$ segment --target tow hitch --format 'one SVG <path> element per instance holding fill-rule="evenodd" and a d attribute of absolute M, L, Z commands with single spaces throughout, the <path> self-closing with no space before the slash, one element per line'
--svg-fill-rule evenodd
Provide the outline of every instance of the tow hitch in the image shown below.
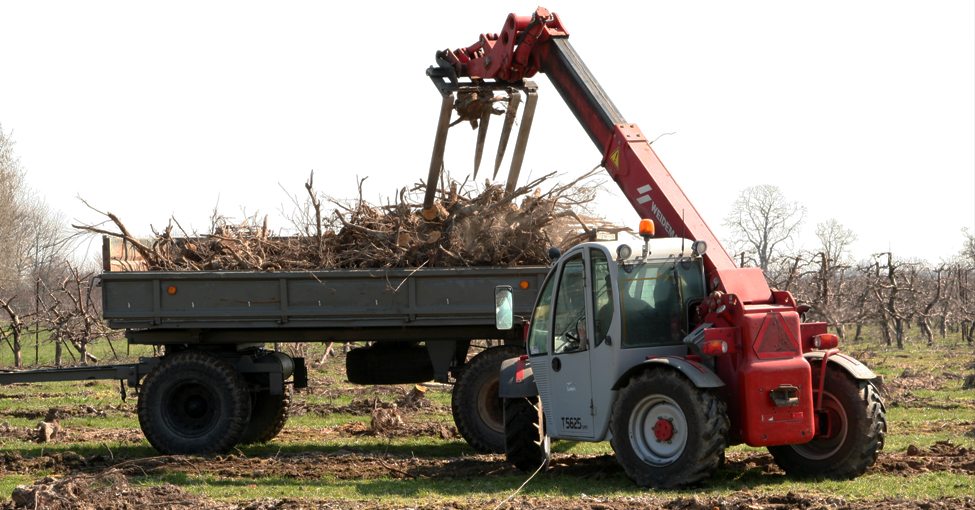
<path fill-rule="evenodd" d="M 798 388 L 792 385 L 786 384 L 782 384 L 777 388 L 770 391 L 770 396 L 777 407 L 794 407 L 799 405 Z"/>

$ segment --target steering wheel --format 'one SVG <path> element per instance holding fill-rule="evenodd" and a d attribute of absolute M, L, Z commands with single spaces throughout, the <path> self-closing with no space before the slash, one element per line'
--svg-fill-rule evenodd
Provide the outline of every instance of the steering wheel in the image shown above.
<path fill-rule="evenodd" d="M 583 349 L 583 344 L 581 336 L 579 334 L 579 323 L 584 320 L 584 317 L 580 317 L 575 320 L 573 327 L 564 332 L 564 336 L 569 340 L 569 347 L 574 351 Z"/>

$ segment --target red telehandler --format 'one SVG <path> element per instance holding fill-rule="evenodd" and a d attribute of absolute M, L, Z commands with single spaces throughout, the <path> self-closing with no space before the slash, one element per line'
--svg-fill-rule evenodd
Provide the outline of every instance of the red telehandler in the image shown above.
<path fill-rule="evenodd" d="M 444 98 L 428 182 L 438 183 L 448 127 L 464 119 L 479 128 L 474 170 L 479 166 L 487 124 L 493 112 L 506 118 L 494 171 L 496 175 L 523 91 L 528 95 L 507 185 L 513 190 L 528 140 L 537 86 L 526 79 L 544 72 L 602 154 L 603 166 L 641 217 L 642 241 L 588 242 L 559 255 L 537 298 L 530 320 L 520 319 L 526 331 L 527 354 L 503 363 L 499 389 L 504 409 L 506 455 L 514 465 L 529 472 L 548 464 L 550 438 L 610 442 L 628 477 L 641 486 L 670 487 L 693 484 L 710 476 L 723 461 L 725 447 L 741 443 L 768 448 L 778 465 L 791 475 L 851 478 L 861 475 L 875 462 L 886 433 L 885 409 L 876 386 L 880 378 L 862 364 L 837 350 L 838 337 L 827 333 L 826 323 L 802 323 L 804 308 L 787 292 L 770 289 L 760 268 L 738 268 L 663 164 L 640 129 L 624 119 L 569 43 L 569 34 L 557 15 L 539 7 L 531 16 L 509 15 L 500 33 L 481 35 L 475 45 L 436 53 L 438 65 L 427 70 Z M 512 314 L 510 289 L 496 288 L 499 328 L 519 323 Z M 423 212 L 429 219 L 437 215 L 431 184 Z M 450 123 L 453 109 L 461 118 Z M 507 100 L 507 110 L 494 108 Z"/>

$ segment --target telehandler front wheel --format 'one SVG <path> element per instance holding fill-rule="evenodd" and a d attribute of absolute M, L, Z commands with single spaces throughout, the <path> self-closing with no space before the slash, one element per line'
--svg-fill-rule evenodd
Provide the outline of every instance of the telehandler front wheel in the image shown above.
<path fill-rule="evenodd" d="M 635 376 L 620 391 L 613 408 L 611 428 L 612 434 L 611 444 L 627 476 L 642 487 L 669 488 L 694 484 L 711 476 L 718 466 L 722 454 L 727 445 L 726 439 L 729 427 L 726 406 L 713 390 L 698 388 L 677 371 L 668 369 L 646 370 Z"/>
<path fill-rule="evenodd" d="M 550 461 L 551 453 L 550 446 L 551 442 L 545 431 L 544 418 L 539 397 L 528 397 L 508 398 L 504 399 L 505 452 L 507 461 L 523 472 L 532 473 L 541 468 L 544 472 Z"/>
<path fill-rule="evenodd" d="M 851 479 L 862 475 L 876 460 L 884 442 L 886 431 L 885 411 L 879 393 L 868 381 L 854 379 L 841 369 L 827 367 L 823 389 L 822 411 L 816 413 L 817 433 L 809 443 L 767 447 L 776 462 L 788 475 L 804 477 L 822 476 L 828 478 Z M 819 378 L 821 363 L 812 363 L 814 400 L 818 400 Z"/>
<path fill-rule="evenodd" d="M 500 346 L 485 350 L 473 357 L 464 367 L 453 390 L 451 405 L 454 420 L 459 432 L 469 445 L 481 453 L 505 453 L 505 434 L 502 404 L 499 394 L 500 368 L 503 361 L 524 354 L 524 348 L 512 346 Z"/>
<path fill-rule="evenodd" d="M 248 425 L 251 412 L 251 398 L 242 375 L 229 363 L 208 353 L 196 351 L 183 351 L 163 359 L 147 376 L 139 394 L 138 411 L 140 425 L 149 443 L 163 455 L 225 453 L 239 443 Z"/>

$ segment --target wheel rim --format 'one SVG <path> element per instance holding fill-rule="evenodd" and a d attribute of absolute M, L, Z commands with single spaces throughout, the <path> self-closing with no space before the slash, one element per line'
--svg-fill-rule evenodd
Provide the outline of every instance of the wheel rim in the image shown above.
<path fill-rule="evenodd" d="M 688 436 L 687 420 L 679 405 L 670 398 L 660 395 L 653 395 L 644 398 L 634 409 L 629 421 L 629 437 L 634 451 L 644 462 L 654 465 L 666 465 L 675 462 L 684 451 Z"/>
<path fill-rule="evenodd" d="M 504 430 L 503 407 L 502 401 L 499 395 L 499 376 L 494 376 L 483 384 L 480 389 L 477 396 L 477 411 L 481 420 L 487 427 L 496 432 L 503 434 Z"/>
<path fill-rule="evenodd" d="M 207 386 L 196 381 L 188 381 L 175 386 L 165 393 L 163 403 L 165 410 L 163 417 L 170 429 L 176 431 L 184 437 L 199 437 L 204 435 L 212 429 L 218 421 L 219 411 L 219 400 L 214 392 Z"/>
<path fill-rule="evenodd" d="M 811 442 L 792 445 L 793 449 L 805 458 L 812 460 L 823 460 L 829 458 L 841 450 L 846 439 L 848 428 L 848 417 L 841 403 L 830 393 L 823 392 L 823 411 L 832 423 L 828 428 L 831 433 L 826 436 L 817 436 Z"/>

